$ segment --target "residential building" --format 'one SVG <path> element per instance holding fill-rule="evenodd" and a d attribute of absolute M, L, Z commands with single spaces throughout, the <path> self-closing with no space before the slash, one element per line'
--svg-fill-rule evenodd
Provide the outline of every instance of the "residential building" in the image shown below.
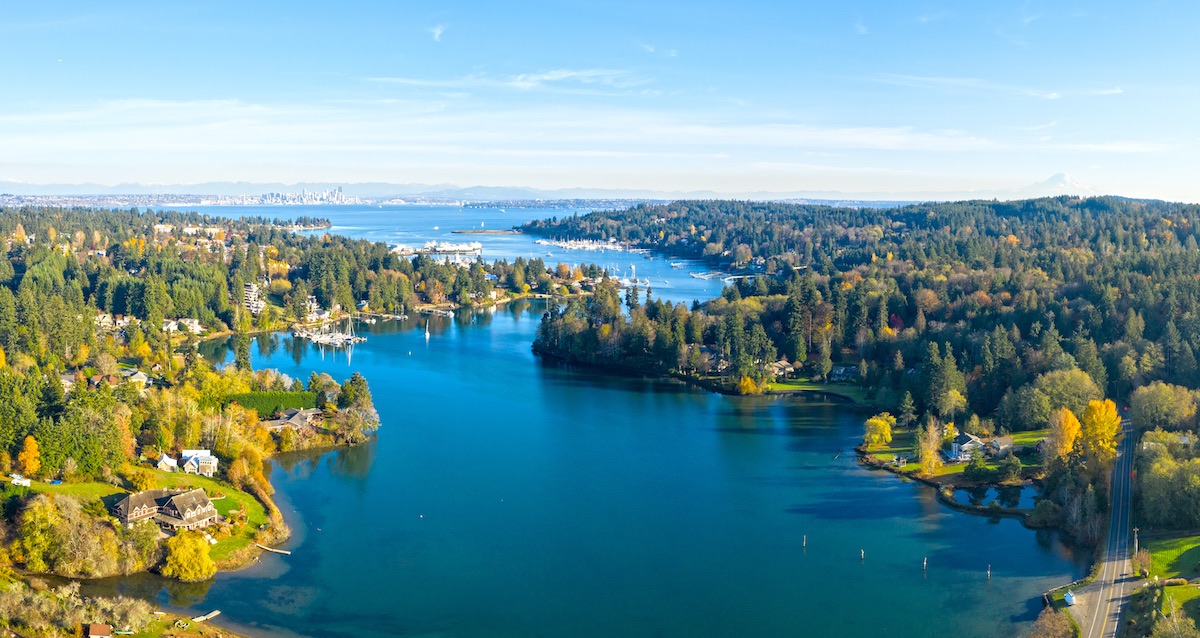
<path fill-rule="evenodd" d="M 152 520 L 162 527 L 171 530 L 192 530 L 205 527 L 218 521 L 219 515 L 202 488 L 188 491 L 177 491 L 157 489 L 131 494 L 117 502 L 110 511 L 124 525 L 130 525 L 142 520 Z"/>
<path fill-rule="evenodd" d="M 113 638 L 113 629 L 110 625 L 95 623 L 91 623 L 86 626 L 87 634 L 87 638 Z"/>
<path fill-rule="evenodd" d="M 322 422 L 323 414 L 320 409 L 302 409 L 289 408 L 282 411 L 277 418 L 260 422 L 270 431 L 277 432 L 290 428 L 300 431 L 312 430 Z"/>
<path fill-rule="evenodd" d="M 188 450 L 184 449 L 181 454 L 181 458 L 180 462 L 185 473 L 201 475 L 211 477 L 218 471 L 218 459 L 211 454 L 210 450 L 204 449 Z"/>
<path fill-rule="evenodd" d="M 162 454 L 156 464 L 157 469 L 168 472 L 174 472 L 178 470 L 178 461 L 168 455 Z"/>
<path fill-rule="evenodd" d="M 197 335 L 201 334 L 206 328 L 197 320 L 192 318 L 182 318 L 178 320 L 179 329 L 186 330 L 191 333 Z"/>
<path fill-rule="evenodd" d="M 962 462 L 969 461 L 973 452 L 984 450 L 984 443 L 978 436 L 963 432 L 957 435 L 953 440 L 951 444 L 951 448 L 946 454 L 947 458 L 953 462 Z"/>
<path fill-rule="evenodd" d="M 262 297 L 259 285 L 255 283 L 244 283 L 243 306 L 256 316 L 266 307 L 266 303 Z"/>

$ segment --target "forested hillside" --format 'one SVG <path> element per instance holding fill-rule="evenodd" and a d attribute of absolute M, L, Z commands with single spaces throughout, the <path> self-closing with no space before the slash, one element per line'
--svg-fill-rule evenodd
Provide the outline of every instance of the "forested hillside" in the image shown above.
<path fill-rule="evenodd" d="M 1035 428 L 1048 422 L 1047 392 L 1080 392 L 1125 398 L 1138 387 L 1156 380 L 1195 388 L 1199 382 L 1196 349 L 1200 342 L 1200 249 L 1200 207 L 1105 198 L 1085 199 L 1057 198 L 1017 202 L 970 202 L 915 205 L 892 210 L 857 209 L 747 202 L 680 202 L 531 223 L 526 230 L 550 235 L 604 239 L 613 237 L 669 255 L 695 257 L 757 275 L 727 288 L 722 299 L 704 304 L 702 319 L 688 319 L 686 309 L 647 309 L 654 319 L 669 315 L 691 327 L 679 331 L 657 320 L 653 339 L 634 313 L 627 322 L 608 320 L 613 314 L 591 312 L 588 325 L 610 325 L 608 335 L 631 333 L 620 354 L 653 368 L 684 370 L 719 367 L 759 381 L 772 373 L 765 365 L 781 354 L 808 376 L 823 377 L 836 365 L 850 366 L 883 405 L 897 406 L 906 391 L 912 393 L 919 407 L 937 411 L 947 391 L 956 389 L 968 400 L 965 409 L 1012 429 Z M 1035 382 L 1048 372 L 1081 369 L 1095 387 L 1053 388 Z M 714 347 L 708 358 L 682 351 L 693 345 Z"/>

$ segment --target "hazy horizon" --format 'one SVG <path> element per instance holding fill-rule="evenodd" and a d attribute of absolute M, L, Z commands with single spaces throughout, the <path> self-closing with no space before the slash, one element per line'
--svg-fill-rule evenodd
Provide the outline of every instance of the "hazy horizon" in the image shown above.
<path fill-rule="evenodd" d="M 215 182 L 365 183 L 682 192 L 982 193 L 1017 190 L 1063 172 L 1099 193 L 1200 202 L 1200 187 L 1190 177 L 1200 132 L 1189 107 L 1197 91 L 1186 45 L 1200 6 L 1014 2 L 979 7 L 937 2 L 865 3 L 852 7 L 821 3 L 611 2 L 602 4 L 366 3 L 343 9 L 320 3 L 95 6 L 77 2 L 54 6 L 14 5 L 0 30 L 5 94 L 0 100 L 0 182 L 40 184 L 181 184 Z"/>

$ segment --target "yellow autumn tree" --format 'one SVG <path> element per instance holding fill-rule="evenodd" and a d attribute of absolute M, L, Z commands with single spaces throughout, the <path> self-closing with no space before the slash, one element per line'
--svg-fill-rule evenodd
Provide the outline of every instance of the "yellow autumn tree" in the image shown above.
<path fill-rule="evenodd" d="M 940 453 L 941 447 L 941 434 L 935 421 L 930 420 L 919 434 L 917 444 L 917 453 L 921 476 L 931 476 L 943 465 Z"/>
<path fill-rule="evenodd" d="M 36 440 L 32 435 L 28 435 L 24 440 L 21 450 L 18 455 L 18 466 L 23 475 L 28 476 L 36 475 L 41 466 L 40 459 L 40 454 Z"/>
<path fill-rule="evenodd" d="M 884 445 L 890 443 L 892 439 L 892 429 L 897 419 L 885 411 L 867 419 L 864 424 L 864 444 L 869 447 L 875 445 Z"/>
<path fill-rule="evenodd" d="M 1048 433 L 1042 451 L 1043 458 L 1046 463 L 1056 460 L 1065 460 L 1079 443 L 1082 427 L 1077 417 L 1069 409 L 1061 408 L 1051 414 Z"/>
<path fill-rule="evenodd" d="M 1081 420 L 1083 449 L 1088 465 L 1097 476 L 1111 466 L 1116 456 L 1116 437 L 1119 432 L 1121 419 L 1114 402 L 1108 399 L 1101 401 L 1091 400 L 1085 409 Z"/>

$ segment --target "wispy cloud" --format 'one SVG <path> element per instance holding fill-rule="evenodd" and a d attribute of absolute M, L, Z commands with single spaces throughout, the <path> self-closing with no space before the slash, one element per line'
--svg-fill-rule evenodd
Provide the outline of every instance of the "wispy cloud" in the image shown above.
<path fill-rule="evenodd" d="M 648 44 L 641 44 L 640 47 L 646 52 L 651 54 L 655 53 L 656 48 L 652 45 Z"/>
<path fill-rule="evenodd" d="M 1038 98 L 1048 100 L 1057 100 L 1065 97 L 1117 95 L 1124 92 L 1118 87 L 1109 89 L 1090 89 L 1066 91 L 1049 90 L 1026 86 L 994 82 L 979 78 L 963 77 L 927 76 L 896 74 L 887 74 L 873 79 L 877 82 L 915 88 L 952 90 L 966 92 L 995 93 Z"/>
<path fill-rule="evenodd" d="M 493 76 L 486 74 L 471 74 L 455 78 L 437 79 L 390 76 L 364 78 L 367 82 L 417 87 L 449 89 L 490 88 L 502 88 L 526 91 L 538 89 L 549 90 L 567 90 L 571 87 L 594 87 L 625 91 L 648 85 L 651 81 L 629 71 L 617 69 L 555 69 L 549 71 L 502 76 Z"/>
<path fill-rule="evenodd" d="M 629 88 L 647 83 L 626 71 L 607 69 L 596 69 L 574 70 L 559 69 L 540 73 L 514 75 L 505 82 L 509 86 L 522 89 L 530 89 L 556 83 L 569 83 L 596 84 L 621 88 Z"/>
<path fill-rule="evenodd" d="M 925 14 L 917 17 L 917 22 L 924 25 L 944 20 L 950 15 L 946 12 L 938 12 L 940 13 Z"/>
<path fill-rule="evenodd" d="M 870 33 L 870 29 L 860 20 L 854 23 L 853 26 L 854 31 L 859 35 L 866 35 Z"/>
<path fill-rule="evenodd" d="M 432 36 L 435 42 L 441 42 L 441 38 L 446 28 L 442 23 L 427 29 Z"/>

